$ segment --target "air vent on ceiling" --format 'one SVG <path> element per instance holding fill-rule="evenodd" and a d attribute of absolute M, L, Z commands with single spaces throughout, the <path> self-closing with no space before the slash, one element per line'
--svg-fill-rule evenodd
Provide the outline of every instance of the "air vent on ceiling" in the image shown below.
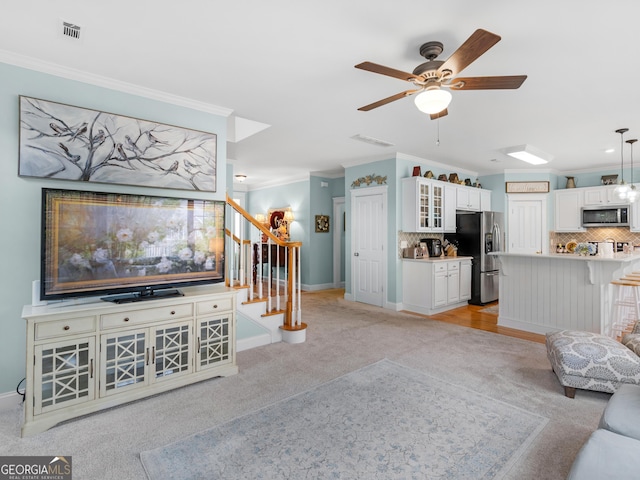
<path fill-rule="evenodd" d="M 394 145 L 395 144 L 385 141 L 381 140 L 371 137 L 359 134 L 357 134 L 349 138 L 361 141 L 378 146 L 383 147 L 389 147 Z"/>
<path fill-rule="evenodd" d="M 77 25 L 67 22 L 63 21 L 63 26 L 62 35 L 74 39 L 80 39 L 80 33 L 81 27 Z"/>

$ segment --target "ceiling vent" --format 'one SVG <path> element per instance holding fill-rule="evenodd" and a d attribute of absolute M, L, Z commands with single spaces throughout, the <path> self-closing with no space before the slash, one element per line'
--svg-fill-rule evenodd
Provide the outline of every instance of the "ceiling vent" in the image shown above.
<path fill-rule="evenodd" d="M 349 138 L 367 143 L 378 146 L 383 147 L 389 147 L 394 145 L 394 144 L 386 141 L 360 134 L 357 134 Z"/>
<path fill-rule="evenodd" d="M 80 35 L 81 27 L 77 25 L 64 21 L 62 23 L 62 33 L 63 37 L 66 37 L 78 40 L 80 39 Z"/>

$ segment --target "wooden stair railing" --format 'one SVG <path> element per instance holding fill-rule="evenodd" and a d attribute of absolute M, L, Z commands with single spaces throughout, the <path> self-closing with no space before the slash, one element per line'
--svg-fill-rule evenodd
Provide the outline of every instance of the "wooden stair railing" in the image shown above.
<path fill-rule="evenodd" d="M 248 301 L 267 301 L 267 315 L 275 313 L 284 313 L 284 323 L 280 328 L 287 331 L 305 330 L 307 325 L 302 322 L 301 299 L 301 252 L 302 242 L 286 242 L 277 237 L 266 227 L 255 219 L 227 195 L 227 204 L 232 214 L 227 216 L 227 249 L 225 255 L 227 285 L 239 288 L 248 288 Z M 233 213 L 239 215 L 240 221 L 236 221 L 237 217 Z M 265 277 L 264 272 L 265 265 L 267 273 Z"/>

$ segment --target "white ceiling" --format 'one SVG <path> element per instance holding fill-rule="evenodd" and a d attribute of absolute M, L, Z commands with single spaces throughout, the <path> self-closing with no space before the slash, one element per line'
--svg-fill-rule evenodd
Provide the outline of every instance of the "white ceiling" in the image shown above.
<path fill-rule="evenodd" d="M 485 174 L 511 169 L 553 169 L 563 172 L 620 165 L 620 136 L 613 131 L 621 126 L 631 129 L 625 138 L 640 137 L 640 74 L 638 29 L 640 3 L 630 0 L 604 2 L 591 0 L 483 1 L 474 0 L 434 2 L 423 0 L 182 0 L 111 0 L 105 3 L 83 0 L 4 0 L 0 20 L 0 50 L 232 110 L 234 115 L 250 121 L 239 126 L 271 126 L 227 147 L 235 172 L 247 174 L 249 186 L 312 172 L 338 172 L 345 166 L 390 156 L 398 152 Z M 369 61 L 409 72 L 424 60 L 417 51 L 422 43 L 435 39 L 444 43 L 443 61 L 479 27 L 500 35 L 503 39 L 464 71 L 463 76 L 529 75 L 520 90 L 454 92 L 448 117 L 433 122 L 406 98 L 366 113 L 356 108 L 413 87 L 410 83 L 353 68 L 360 62 Z M 527 143 L 554 156 L 550 165 L 535 168 L 499 153 L 499 149 Z M 63 38 L 59 32 L 61 19 L 82 26 L 80 41 Z M 380 147 L 349 139 L 356 133 L 394 143 L 393 147 Z M 610 146 L 617 150 L 612 154 L 603 153 Z"/>

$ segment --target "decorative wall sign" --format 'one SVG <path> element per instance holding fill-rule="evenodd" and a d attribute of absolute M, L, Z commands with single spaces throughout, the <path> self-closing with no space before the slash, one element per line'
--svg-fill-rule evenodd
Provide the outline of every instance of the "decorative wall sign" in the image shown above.
<path fill-rule="evenodd" d="M 352 188 L 357 187 L 364 185 L 368 186 L 375 182 L 376 184 L 381 185 L 386 184 L 387 180 L 387 176 L 380 176 L 375 174 L 368 175 L 364 177 L 361 177 L 353 181 L 351 185 Z"/>
<path fill-rule="evenodd" d="M 24 176 L 93 182 L 216 192 L 217 167 L 216 163 L 217 135 L 164 124 L 27 97 L 20 95 L 20 130 L 19 175 Z"/>
<path fill-rule="evenodd" d="M 549 181 L 523 181 L 521 182 L 506 182 L 506 193 L 549 193 Z"/>
<path fill-rule="evenodd" d="M 330 232 L 329 231 L 330 225 L 330 221 L 329 216 L 325 215 L 316 215 L 315 218 L 315 232 L 320 233 Z"/>

